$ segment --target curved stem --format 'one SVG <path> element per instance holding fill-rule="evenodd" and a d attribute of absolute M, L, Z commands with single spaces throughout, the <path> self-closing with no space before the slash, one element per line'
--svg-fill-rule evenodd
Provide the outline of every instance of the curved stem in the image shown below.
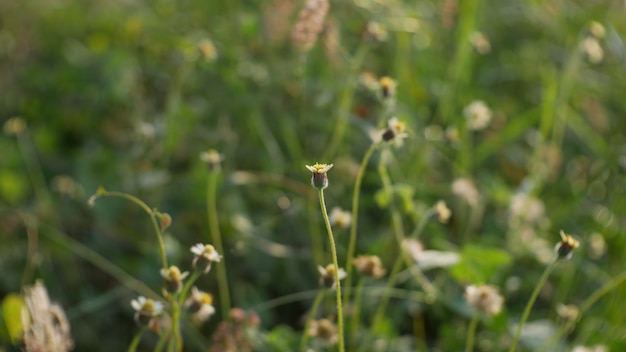
<path fill-rule="evenodd" d="M 516 331 L 513 341 L 509 350 L 509 352 L 514 352 L 521 334 L 522 329 L 538 296 L 541 289 L 546 282 L 549 276 L 556 266 L 558 262 L 558 256 L 546 268 L 543 273 L 530 297 Z"/>
<path fill-rule="evenodd" d="M 335 243 L 334 238 L 330 224 L 324 199 L 323 189 L 318 189 L 320 205 L 323 217 L 325 222 L 330 244 L 333 261 L 336 290 L 337 321 L 338 325 L 339 345 L 339 352 L 345 352 L 344 341 L 344 334 L 343 315 L 341 291 L 341 285 L 339 277 L 339 268 Z"/>
<path fill-rule="evenodd" d="M 147 329 L 147 326 L 142 326 L 138 332 L 135 335 L 129 346 L 128 351 L 129 352 L 135 352 L 138 346 L 140 341 L 143 334 Z"/>
<path fill-rule="evenodd" d="M 132 195 L 126 193 L 113 191 L 99 190 L 97 194 L 91 199 L 95 200 L 97 198 L 107 196 L 120 198 L 128 200 L 142 208 L 149 216 L 158 241 L 161 257 L 163 268 L 166 269 L 168 268 L 166 253 L 162 235 L 161 230 L 157 221 L 156 216 L 153 210 L 148 207 L 148 205 L 138 198 Z"/>
<path fill-rule="evenodd" d="M 366 167 L 371 156 L 378 146 L 378 143 L 373 143 L 366 152 L 362 160 L 355 182 L 352 201 L 352 225 L 350 229 L 350 235 L 345 269 L 347 274 L 345 287 L 344 300 L 346 303 L 350 297 L 351 283 L 352 260 L 354 256 L 357 236 L 358 220 L 358 210 L 360 191 L 361 186 Z"/>
<path fill-rule="evenodd" d="M 465 352 L 472 352 L 473 350 L 476 331 L 479 319 L 479 314 L 480 313 L 476 312 L 473 317 L 468 328 L 466 344 Z"/>
<path fill-rule="evenodd" d="M 218 289 L 220 293 L 220 300 L 223 319 L 228 319 L 231 305 L 230 300 L 230 296 L 226 272 L 226 255 L 223 248 L 221 235 L 219 227 L 217 208 L 217 184 L 219 173 L 216 171 L 212 171 L 209 175 L 207 194 L 207 206 L 209 227 L 212 240 L 218 252 L 223 255 L 222 262 L 217 267 Z"/>
<path fill-rule="evenodd" d="M 571 320 L 557 331 L 550 340 L 538 348 L 539 351 L 547 350 L 553 343 L 573 328 L 587 310 L 601 298 L 608 293 L 619 286 L 626 281 L 626 271 L 616 276 L 593 293 L 580 305 L 578 319 Z"/>
<path fill-rule="evenodd" d="M 306 321 L 304 331 L 301 339 L 299 351 L 301 352 L 305 352 L 307 351 L 306 347 L 309 335 L 308 336 L 308 331 L 310 327 L 311 322 L 314 318 L 318 309 L 320 303 L 321 303 L 322 299 L 325 295 L 326 291 L 320 290 L 317 295 L 314 301 L 309 314 Z"/>

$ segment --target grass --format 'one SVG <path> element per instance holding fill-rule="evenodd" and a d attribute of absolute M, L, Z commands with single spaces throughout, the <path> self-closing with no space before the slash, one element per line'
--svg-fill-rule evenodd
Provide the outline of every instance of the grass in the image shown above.
<path fill-rule="evenodd" d="M 153 1 L 148 4 L 117 1 L 96 2 L 32 0 L 0 3 L 0 121 L 4 126 L 0 175 L 0 298 L 18 292 L 42 278 L 53 301 L 59 302 L 68 313 L 76 351 L 149 350 L 161 345 L 166 349 L 218 350 L 241 329 L 249 332 L 241 345 L 262 351 L 294 351 L 303 344 L 317 350 L 338 350 L 322 336 L 302 336 L 311 320 L 338 322 L 336 297 L 320 289 L 317 268 L 334 260 L 314 191 L 304 166 L 319 161 L 334 164 L 324 196 L 327 208 L 352 209 L 352 230 L 333 229 L 337 265 L 345 263 L 349 276 L 342 284 L 346 352 L 378 347 L 382 350 L 501 351 L 570 350 L 577 346 L 605 345 L 608 350 L 624 350 L 623 283 L 625 162 L 624 44 L 623 3 L 592 1 L 536 2 L 437 1 L 405 2 L 332 1 L 320 38 L 309 52 L 298 51 L 289 37 L 303 3 L 288 0 L 259 2 Z M 224 260 L 193 283 L 212 295 L 216 313 L 204 324 L 194 324 L 181 296 L 173 300 L 162 295 L 161 267 L 191 268 L 190 246 L 203 242 L 214 244 Z M 140 295 L 161 301 L 176 312 L 175 342 L 135 324 L 130 301 Z M 493 317 L 469 306 L 464 297 L 465 286 L 493 284 L 504 298 L 502 311 Z M 569 261 L 560 261 L 543 283 L 541 274 L 553 258 L 560 229 L 582 242 Z M 371 281 L 351 266 L 351 258 L 364 254 L 379 256 L 387 270 L 387 277 Z M 373 142 L 394 116 L 407 125 L 403 146 Z M 463 109 L 474 101 L 484 101 L 492 113 L 485 129 L 472 130 Z M 96 208 L 85 204 L 99 186 L 140 201 L 143 212 L 130 202 L 98 199 Z M 0 349 L 11 346 L 15 317 L 1 312 Z M 469 202 L 451 190 L 454 181 L 463 178 L 472 181 L 479 197 Z M 419 240 L 428 252 L 417 261 L 400 248 L 405 237 Z M 199 155 L 213 148 L 223 156 L 219 173 L 208 170 Z M 383 98 L 376 80 L 386 75 L 397 82 L 395 96 Z M 453 213 L 448 223 L 437 222 L 432 206 L 443 199 Z M 575 320 L 558 314 L 559 303 L 580 308 Z M 489 51 L 472 39 L 479 30 L 489 39 Z M 159 213 L 172 215 L 171 227 L 160 229 Z"/>

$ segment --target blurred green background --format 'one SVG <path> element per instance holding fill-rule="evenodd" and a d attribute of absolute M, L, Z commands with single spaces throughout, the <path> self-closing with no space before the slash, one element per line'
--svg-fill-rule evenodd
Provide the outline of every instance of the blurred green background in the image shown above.
<path fill-rule="evenodd" d="M 399 1 L 377 0 L 333 1 L 318 43 L 306 54 L 295 49 L 290 37 L 303 2 L 285 0 L 260 1 L 4 0 L 0 2 L 0 123 L 20 115 L 29 128 L 17 137 L 5 130 L 0 141 L 0 297 L 43 278 L 53 300 L 60 302 L 68 314 L 77 351 L 125 351 L 136 329 L 129 301 L 140 294 L 94 258 L 96 253 L 160 293 L 159 251 L 147 216 L 135 206 L 118 199 L 100 199 L 92 209 L 85 202 L 98 186 L 131 193 L 174 218 L 165 238 L 170 261 L 188 271 L 191 261 L 190 245 L 210 241 L 206 211 L 207 170 L 198 155 L 212 147 L 224 155 L 218 205 L 233 305 L 260 313 L 267 351 L 294 351 L 312 295 L 274 306 L 271 299 L 318 288 L 317 266 L 331 261 L 316 262 L 311 250 L 314 237 L 328 242 L 305 164 L 333 162 L 326 206 L 349 209 L 357 166 L 371 142 L 369 130 L 379 128 L 392 113 L 407 124 L 410 136 L 388 165 L 394 184 L 393 194 L 384 193 L 376 166 L 380 153 L 375 153 L 362 185 L 357 253 L 377 254 L 389 268 L 399 253 L 389 213 L 389 198 L 395 198 L 408 234 L 427 209 L 439 199 L 447 200 L 454 214 L 449 224 L 429 223 L 421 239 L 427 249 L 461 252 L 462 265 L 425 272 L 445 296 L 432 305 L 414 301 L 408 296 L 393 299 L 388 311 L 388 327 L 376 336 L 390 345 L 380 350 L 415 351 L 413 334 L 423 337 L 434 352 L 462 350 L 470 316 L 463 302 L 463 285 L 484 282 L 499 286 L 507 302 L 503 314 L 478 326 L 477 351 L 501 351 L 510 343 L 511 326 L 517 322 L 561 229 L 576 236 L 583 245 L 570 262 L 561 263 L 540 296 L 529 320 L 557 328 L 563 321 L 556 310 L 557 304 L 578 304 L 624 269 L 626 134 L 626 8 L 622 1 Z M 626 349 L 625 288 L 616 289 L 590 308 L 559 348 L 603 344 L 615 352 Z M 391 110 L 359 80 L 363 71 L 397 80 L 397 101 Z M 474 100 L 482 100 L 494 111 L 491 123 L 485 131 L 468 131 L 462 109 Z M 185 329 L 188 350 L 205 350 L 223 312 L 219 312 L 207 325 Z M 451 192 L 451 183 L 459 177 L 472 178 L 481 195 L 479 207 L 470 208 Z M 513 204 L 520 193 L 540 200 L 542 210 L 536 218 L 516 218 Z M 344 261 L 349 232 L 337 230 L 340 263 Z M 198 284 L 218 297 L 214 274 L 202 278 Z M 378 297 L 372 295 L 362 314 L 364 332 Z M 408 292 L 422 290 L 410 280 L 399 285 Z M 414 332 L 413 319 L 418 316 L 424 327 L 421 335 Z M 445 137 L 452 127 L 458 129 L 459 141 Z M 603 37 L 594 32 L 593 20 L 603 27 Z M 525 340 L 525 348 L 533 350 L 533 338 Z M 145 338 L 147 349 L 157 339 Z M 500 258 L 490 263 L 488 253 Z"/>

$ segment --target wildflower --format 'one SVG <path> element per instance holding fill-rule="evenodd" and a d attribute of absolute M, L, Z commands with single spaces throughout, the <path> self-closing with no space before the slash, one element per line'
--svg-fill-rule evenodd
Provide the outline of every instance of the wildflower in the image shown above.
<path fill-rule="evenodd" d="M 378 80 L 375 75 L 371 72 L 367 71 L 364 71 L 359 74 L 358 81 L 360 85 L 361 85 L 368 90 L 373 91 L 377 90 L 379 88 L 379 84 Z"/>
<path fill-rule="evenodd" d="M 379 78 L 379 85 L 382 97 L 385 99 L 393 98 L 395 96 L 396 88 L 397 84 L 396 81 L 391 78 L 387 76 L 386 76 Z"/>
<path fill-rule="evenodd" d="M 496 287 L 488 285 L 481 285 L 479 286 L 471 285 L 465 288 L 465 298 L 470 306 L 471 306 L 478 310 L 483 311 L 491 315 L 496 315 L 500 313 L 504 301 L 502 296 L 498 292 Z"/>
<path fill-rule="evenodd" d="M 423 245 L 420 241 L 413 239 L 404 239 L 402 243 L 402 248 L 412 259 L 417 261 L 419 257 L 424 250 L 424 246 Z"/>
<path fill-rule="evenodd" d="M 171 266 L 167 269 L 164 268 L 159 271 L 164 280 L 166 290 L 171 293 L 179 293 L 182 288 L 182 281 L 188 276 L 188 272 L 181 273 L 179 268 L 176 266 Z"/>
<path fill-rule="evenodd" d="M 572 256 L 573 250 L 579 247 L 580 245 L 579 241 L 574 238 L 570 235 L 566 234 L 561 230 L 560 235 L 562 239 L 555 247 L 555 251 L 557 254 L 559 259 L 568 259 Z"/>
<path fill-rule="evenodd" d="M 310 325 L 307 331 L 308 336 L 316 337 L 324 341 L 330 345 L 336 344 L 338 340 L 338 334 L 336 325 L 327 319 L 323 319 L 316 321 L 311 321 Z"/>
<path fill-rule="evenodd" d="M 478 202 L 479 197 L 479 193 L 474 184 L 470 179 L 465 178 L 461 178 L 454 181 L 452 185 L 452 192 L 456 195 L 463 199 L 471 206 L 476 206 Z"/>
<path fill-rule="evenodd" d="M 451 212 L 444 201 L 442 200 L 441 200 L 436 203 L 434 207 L 434 211 L 437 216 L 439 221 L 444 224 L 447 223 L 451 216 Z"/>
<path fill-rule="evenodd" d="M 216 311 L 212 304 L 213 302 L 213 298 L 211 294 L 201 291 L 194 286 L 191 290 L 191 295 L 185 303 L 185 307 L 187 307 L 192 312 L 194 321 L 200 323 L 205 321 L 211 317 Z"/>
<path fill-rule="evenodd" d="M 521 192 L 516 194 L 511 198 L 510 205 L 510 211 L 512 219 L 522 219 L 529 223 L 535 223 L 542 219 L 545 211 L 545 207 L 543 202 L 537 198 L 526 193 Z"/>
<path fill-rule="evenodd" d="M 590 62 L 594 64 L 598 63 L 602 61 L 604 56 L 604 52 L 601 45 L 596 37 L 589 36 L 582 40 L 579 45 L 580 50 L 583 54 Z"/>
<path fill-rule="evenodd" d="M 218 53 L 216 48 L 214 44 L 210 39 L 206 38 L 201 40 L 200 40 L 197 45 L 201 55 L 208 61 L 215 61 L 218 57 Z"/>
<path fill-rule="evenodd" d="M 295 26 L 292 36 L 292 40 L 299 50 L 303 52 L 308 52 L 313 46 L 317 40 L 319 34 L 323 28 L 325 19 L 329 8 L 329 4 L 328 0 L 307 0 L 306 4 L 299 13 L 298 21 Z"/>
<path fill-rule="evenodd" d="M 335 278 L 335 269 L 333 264 L 328 264 L 325 268 L 321 266 L 318 266 L 318 270 L 321 276 L 320 280 L 320 284 L 326 287 L 330 287 L 331 289 L 335 289 L 336 285 Z M 346 271 L 342 268 L 339 268 L 338 272 L 338 276 L 339 280 L 344 279 L 347 275 Z"/>
<path fill-rule="evenodd" d="M 381 278 L 386 274 L 386 270 L 383 268 L 381 260 L 378 256 L 370 255 L 361 255 L 351 261 L 361 273 L 369 277 L 377 278 Z"/>
<path fill-rule="evenodd" d="M 212 245 L 206 245 L 199 243 L 191 247 L 191 252 L 195 255 L 192 264 L 195 267 L 205 271 L 203 273 L 207 273 L 210 271 L 212 262 L 220 262 L 222 257 L 215 249 Z"/>
<path fill-rule="evenodd" d="M 223 161 L 223 156 L 213 149 L 200 153 L 200 159 L 206 163 L 210 171 L 219 171 L 221 167 L 221 161 Z"/>
<path fill-rule="evenodd" d="M 482 101 L 478 100 L 472 102 L 464 108 L 463 112 L 465 117 L 467 121 L 467 125 L 470 130 L 483 130 L 488 126 L 491 121 L 492 117 L 492 113 L 488 106 Z"/>
<path fill-rule="evenodd" d="M 70 332 L 70 326 L 64 311 L 62 307 L 55 303 L 51 302 L 46 288 L 42 282 L 38 280 L 32 287 L 26 287 L 24 291 L 24 305 L 22 313 L 22 321 L 23 335 L 22 339 L 26 351 L 68 351 L 72 349 L 74 345 Z"/>
<path fill-rule="evenodd" d="M 603 25 L 600 23 L 596 21 L 591 21 L 588 26 L 588 30 L 589 34 L 595 37 L 595 38 L 600 39 L 604 38 L 606 31 Z"/>
<path fill-rule="evenodd" d="M 386 142 L 395 141 L 399 145 L 403 142 L 401 141 L 409 136 L 405 131 L 406 130 L 406 126 L 404 122 L 400 121 L 395 117 L 392 117 L 388 122 L 388 126 L 382 133 L 382 140 Z"/>
<path fill-rule="evenodd" d="M 335 226 L 341 229 L 345 229 L 350 227 L 352 219 L 351 212 L 345 211 L 338 207 L 334 207 L 330 213 L 329 220 L 332 226 Z"/>
<path fill-rule="evenodd" d="M 132 299 L 131 304 L 132 308 L 136 311 L 134 318 L 137 323 L 141 325 L 146 326 L 150 325 L 156 317 L 162 313 L 163 309 L 163 305 L 161 302 L 152 300 L 153 299 L 147 299 L 143 296 L 140 296 L 136 299 Z"/>
<path fill-rule="evenodd" d="M 574 305 L 566 305 L 558 303 L 556 307 L 557 314 L 562 318 L 566 320 L 572 320 L 572 321 L 578 318 L 579 314 L 580 313 L 578 308 Z"/>
<path fill-rule="evenodd" d="M 484 33 L 480 32 L 475 32 L 470 35 L 470 42 L 472 46 L 476 52 L 482 55 L 489 53 L 491 49 L 491 46 L 489 40 Z"/>
<path fill-rule="evenodd" d="M 333 164 L 322 164 L 316 163 L 312 166 L 306 165 L 305 166 L 311 173 L 312 171 L 312 176 L 311 183 L 314 188 L 320 189 L 324 189 L 328 187 L 328 182 L 327 173 L 333 166 Z"/>
<path fill-rule="evenodd" d="M 8 135 L 16 135 L 16 136 L 21 134 L 25 131 L 26 127 L 26 124 L 23 118 L 19 117 L 14 117 L 12 118 L 11 118 L 5 122 L 3 128 L 4 128 L 4 132 Z"/>
<path fill-rule="evenodd" d="M 367 25 L 364 35 L 365 38 L 371 40 L 381 42 L 385 42 L 388 38 L 388 33 L 384 25 L 374 21 L 369 21 Z"/>

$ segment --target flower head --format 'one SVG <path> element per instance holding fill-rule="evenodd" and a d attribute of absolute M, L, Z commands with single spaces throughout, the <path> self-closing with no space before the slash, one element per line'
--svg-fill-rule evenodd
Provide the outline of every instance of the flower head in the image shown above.
<path fill-rule="evenodd" d="M 326 267 L 318 266 L 318 270 L 321 276 L 320 280 L 320 284 L 326 287 L 330 287 L 332 289 L 336 288 L 335 273 L 335 268 L 333 264 L 328 264 Z M 342 268 L 339 268 L 338 272 L 337 272 L 339 280 L 344 279 L 347 275 L 346 271 Z"/>
<path fill-rule="evenodd" d="M 571 258 L 574 249 L 578 248 L 580 245 L 579 241 L 570 235 L 566 234 L 561 230 L 560 235 L 562 239 L 555 247 L 555 250 L 557 254 L 559 259 L 567 259 Z"/>
<path fill-rule="evenodd" d="M 211 294 L 201 291 L 197 287 L 193 286 L 191 290 L 191 295 L 185 303 L 185 307 L 189 308 L 189 310 L 193 313 L 193 317 L 194 321 L 200 323 L 205 321 L 211 317 L 215 313 L 215 309 L 212 304 L 213 302 L 213 298 Z"/>
<path fill-rule="evenodd" d="M 502 296 L 498 292 L 496 287 L 488 285 L 481 285 L 479 286 L 471 285 L 465 288 L 465 298 L 470 306 L 471 306 L 478 310 L 483 311 L 491 315 L 496 315 L 500 313 L 504 300 Z"/>
<path fill-rule="evenodd" d="M 469 179 L 465 178 L 459 178 L 454 181 L 452 185 L 452 192 L 456 195 L 463 199 L 471 206 L 476 206 L 478 202 L 479 198 L 479 194 L 477 189 L 473 182 Z"/>
<path fill-rule="evenodd" d="M 311 321 L 309 328 L 308 327 L 307 333 L 309 336 L 316 337 L 324 341 L 330 345 L 337 343 L 338 339 L 338 334 L 336 325 L 327 319 L 323 319 L 315 321 Z"/>
<path fill-rule="evenodd" d="M 438 220 L 442 223 L 447 223 L 451 216 L 451 212 L 444 201 L 440 199 L 435 205 L 433 209 L 438 218 Z"/>
<path fill-rule="evenodd" d="M 382 95 L 383 99 L 387 99 L 392 98 L 395 96 L 397 83 L 396 82 L 396 81 L 391 78 L 387 76 L 386 76 L 379 78 L 379 83 L 381 95 Z"/>
<path fill-rule="evenodd" d="M 200 159 L 206 163 L 210 171 L 219 171 L 221 167 L 221 163 L 224 159 L 222 155 L 214 149 L 209 150 L 201 153 L 200 155 Z"/>
<path fill-rule="evenodd" d="M 352 219 L 351 213 L 342 209 L 338 207 L 334 207 L 331 212 L 329 216 L 329 220 L 332 226 L 335 226 L 341 229 L 345 229 L 350 227 Z"/>
<path fill-rule="evenodd" d="M 388 127 L 383 131 L 381 136 L 383 141 L 387 142 L 394 141 L 398 145 L 402 145 L 402 140 L 408 137 L 408 134 L 404 131 L 406 131 L 406 125 L 404 122 L 400 121 L 395 117 L 392 117 L 388 122 Z"/>
<path fill-rule="evenodd" d="M 333 166 L 333 164 L 323 164 L 315 163 L 313 166 L 307 165 L 304 166 L 312 173 L 311 185 L 315 188 L 320 189 L 324 189 L 328 187 L 328 182 L 327 173 Z"/>
<path fill-rule="evenodd" d="M 600 43 L 596 37 L 592 36 L 588 36 L 581 41 L 579 45 L 580 50 L 582 53 L 591 63 L 596 64 L 602 61 L 604 57 L 604 51 Z"/>
<path fill-rule="evenodd" d="M 163 305 L 161 302 L 152 300 L 153 299 L 147 299 L 143 296 L 140 296 L 136 299 L 132 299 L 131 304 L 132 308 L 136 311 L 134 318 L 138 324 L 146 326 L 151 324 L 154 318 L 161 314 L 163 310 Z"/>
<path fill-rule="evenodd" d="M 4 132 L 8 135 L 19 135 L 23 133 L 26 129 L 26 124 L 23 118 L 19 117 L 14 117 L 12 118 L 11 118 L 5 122 L 3 128 L 4 128 Z"/>
<path fill-rule="evenodd" d="M 215 249 L 212 245 L 199 243 L 191 247 L 191 252 L 195 255 L 192 264 L 194 267 L 199 268 L 207 274 L 210 270 L 212 262 L 220 262 L 222 257 Z"/>
<path fill-rule="evenodd" d="M 492 113 L 488 106 L 482 101 L 478 100 L 472 102 L 464 108 L 463 112 L 466 119 L 468 128 L 472 130 L 482 130 L 486 128 L 491 121 L 492 117 Z"/>
<path fill-rule="evenodd" d="M 176 266 L 171 266 L 167 269 L 164 268 L 159 271 L 164 280 L 166 290 L 171 293 L 179 293 L 182 288 L 182 281 L 188 276 L 188 272 L 181 273 L 180 269 Z"/>
<path fill-rule="evenodd" d="M 353 258 L 353 263 L 360 272 L 368 277 L 379 278 L 383 277 L 386 273 L 386 272 L 379 257 L 372 255 L 361 255 L 354 259 Z"/>

